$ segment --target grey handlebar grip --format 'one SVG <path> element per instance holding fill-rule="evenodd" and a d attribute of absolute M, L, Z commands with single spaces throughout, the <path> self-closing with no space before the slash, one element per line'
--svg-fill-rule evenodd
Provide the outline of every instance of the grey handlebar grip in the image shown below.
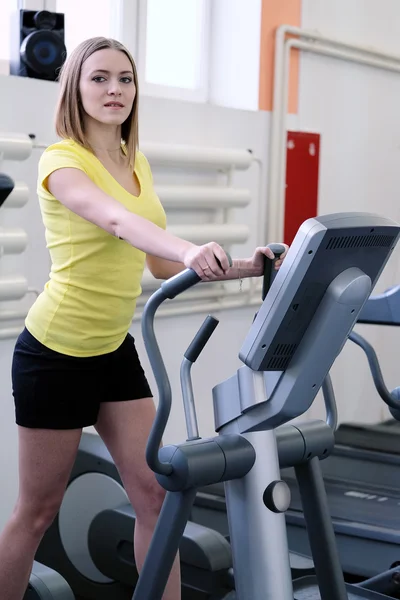
<path fill-rule="evenodd" d="M 161 284 L 161 288 L 165 296 L 170 299 L 174 298 L 199 282 L 201 279 L 194 270 L 190 269 L 185 269 L 184 271 L 174 276 Z"/>
<path fill-rule="evenodd" d="M 208 341 L 219 323 L 217 319 L 210 315 L 208 315 L 183 356 L 192 363 L 196 361 Z"/>
<path fill-rule="evenodd" d="M 263 281 L 262 300 L 264 300 L 270 288 L 272 281 L 272 274 L 275 263 L 286 250 L 284 244 L 273 243 L 266 246 L 271 249 L 275 256 L 274 260 L 265 257 L 264 262 L 264 274 Z"/>

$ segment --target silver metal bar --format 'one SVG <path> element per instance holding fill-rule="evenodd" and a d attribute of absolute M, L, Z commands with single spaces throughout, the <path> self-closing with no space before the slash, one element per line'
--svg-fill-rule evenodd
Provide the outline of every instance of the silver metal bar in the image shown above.
<path fill-rule="evenodd" d="M 237 600 L 293 600 L 293 591 L 285 519 L 284 513 L 276 513 L 266 507 L 264 500 L 264 492 L 271 483 L 281 480 L 280 473 L 276 438 L 273 430 L 246 433 L 244 436 L 254 447 L 256 454 L 256 461 L 250 472 L 243 478 L 229 481 L 225 483 L 227 509 L 234 568 Z M 256 396 L 264 393 L 264 383 L 263 372 L 252 373 L 254 404 L 258 404 L 262 400 Z"/>
<path fill-rule="evenodd" d="M 199 434 L 197 418 L 195 406 L 191 375 L 190 374 L 191 368 L 193 363 L 184 357 L 181 366 L 180 376 L 183 401 L 188 439 L 188 440 L 199 439 Z"/>
<path fill-rule="evenodd" d="M 337 408 L 334 391 L 330 374 L 328 373 L 323 383 L 322 388 L 324 400 L 326 411 L 326 422 L 335 432 L 338 425 L 338 415 Z"/>

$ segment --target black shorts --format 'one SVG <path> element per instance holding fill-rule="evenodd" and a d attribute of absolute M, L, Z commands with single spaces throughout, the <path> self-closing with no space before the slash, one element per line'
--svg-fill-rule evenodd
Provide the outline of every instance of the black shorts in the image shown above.
<path fill-rule="evenodd" d="M 101 402 L 125 401 L 151 397 L 151 391 L 138 357 L 133 337 L 129 333 L 118 349 L 110 353 L 93 357 L 73 357 L 51 350 L 41 343 L 25 328 L 18 338 L 15 347 L 12 366 L 12 383 L 17 424 L 24 427 L 54 429 L 72 429 L 86 427 L 96 423 Z"/>

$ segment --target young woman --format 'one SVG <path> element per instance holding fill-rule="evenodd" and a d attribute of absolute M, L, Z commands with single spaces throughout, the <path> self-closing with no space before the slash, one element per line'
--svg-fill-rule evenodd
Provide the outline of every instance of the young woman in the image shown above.
<path fill-rule="evenodd" d="M 134 312 L 145 262 L 155 277 L 166 279 L 187 267 L 194 269 L 204 281 L 262 275 L 264 256 L 272 254 L 265 248 L 258 248 L 251 259 L 234 262 L 230 268 L 225 251 L 215 242 L 198 246 L 167 233 L 165 213 L 154 191 L 149 163 L 138 149 L 138 84 L 135 64 L 129 52 L 117 41 L 95 37 L 79 45 L 65 63 L 60 78 L 60 95 L 56 113 L 56 132 L 62 140 L 46 149 L 39 162 L 38 193 L 52 264 L 50 279 L 27 316 L 25 328 L 16 343 L 12 373 L 19 441 L 19 496 L 13 512 L 0 537 L 0 586 L 3 600 L 21 600 L 26 589 L 35 553 L 44 533 L 58 512 L 76 454 L 83 426 L 94 425 L 112 455 L 137 516 L 134 545 L 136 564 L 141 568 L 164 496 L 145 460 L 145 447 L 155 413 L 152 397 L 129 330 Z M 164 596 L 165 600 L 178 600 L 180 596 L 179 562 L 177 558 Z"/>

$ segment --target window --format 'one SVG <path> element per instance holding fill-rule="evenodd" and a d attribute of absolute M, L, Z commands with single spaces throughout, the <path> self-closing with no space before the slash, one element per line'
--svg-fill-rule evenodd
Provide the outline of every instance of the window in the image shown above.
<path fill-rule="evenodd" d="M 10 57 L 11 31 L 11 17 L 15 15 L 12 14 L 18 12 L 18 0 L 1 0 L 0 34 L 0 61 L 8 61 Z"/>
<path fill-rule="evenodd" d="M 138 57 L 140 77 L 144 93 L 202 101 L 206 100 L 207 96 L 209 21 L 209 0 L 141 0 L 139 4 L 140 16 Z"/>
<path fill-rule="evenodd" d="M 65 42 L 68 54 L 81 42 L 86 39 L 94 36 L 119 37 L 120 2 L 116 0 L 57 0 L 56 8 L 57 12 L 64 13 L 65 17 Z"/>

